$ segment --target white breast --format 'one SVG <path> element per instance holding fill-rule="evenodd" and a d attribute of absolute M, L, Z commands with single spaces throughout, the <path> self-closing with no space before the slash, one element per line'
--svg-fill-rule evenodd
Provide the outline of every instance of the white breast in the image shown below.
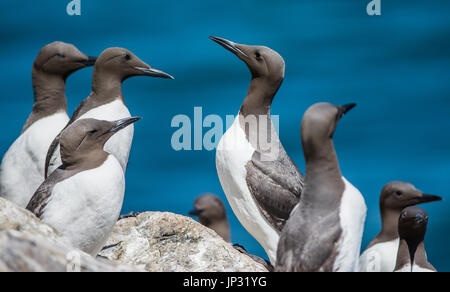
<path fill-rule="evenodd" d="M 269 257 L 271 262 L 275 264 L 279 235 L 262 215 L 248 188 L 246 180 L 247 172 L 245 166 L 251 159 L 255 150 L 247 141 L 246 136 L 239 123 L 239 115 L 232 126 L 223 137 L 218 146 L 216 157 L 216 165 L 219 177 L 222 187 L 233 210 L 240 222 L 253 237 L 262 245 Z"/>
<path fill-rule="evenodd" d="M 126 170 L 134 134 L 134 125 L 130 125 L 113 136 L 105 145 L 105 151 L 115 156 L 120 163 L 125 173 Z M 125 118 L 132 117 L 128 109 L 120 99 L 117 100 L 90 110 L 78 119 L 85 119 L 92 118 L 100 120 L 113 121 L 119 120 Z M 51 167 L 49 167 L 49 175 L 62 164 L 60 157 L 60 150 L 59 146 L 52 157 Z"/>
<path fill-rule="evenodd" d="M 365 251 L 361 256 L 359 262 L 359 272 L 390 272 L 394 271 L 396 264 L 398 252 L 399 244 L 399 238 L 391 241 L 379 243 L 374 245 Z"/>
<path fill-rule="evenodd" d="M 68 237 L 74 246 L 94 256 L 102 249 L 114 226 L 120 214 L 123 202 L 125 189 L 125 181 L 123 171 L 119 163 L 111 154 L 101 167 L 82 172 L 72 177 L 57 184 L 53 189 L 50 201 L 43 211 L 42 221 L 54 227 L 64 235 Z"/>
<path fill-rule="evenodd" d="M 435 272 L 435 271 L 419 267 L 420 266 L 414 265 L 413 268 L 412 272 Z M 411 272 L 411 265 L 409 264 L 407 265 L 406 265 L 400 269 L 394 272 Z"/>
<path fill-rule="evenodd" d="M 30 126 L 14 143 L 5 155 L 0 170 L 0 196 L 12 201 L 22 207 L 26 207 L 34 193 L 44 180 L 44 171 L 45 161 L 48 149 L 53 140 L 67 124 L 69 120 L 68 116 L 64 111 L 51 116 L 40 119 Z"/>
<path fill-rule="evenodd" d="M 338 255 L 334 264 L 334 270 L 341 272 L 354 272 L 358 271 L 358 265 L 362 239 L 367 210 L 364 198 L 358 189 L 357 189 L 343 177 L 345 188 L 340 207 L 340 222 L 343 232 L 341 238 L 338 243 Z"/>

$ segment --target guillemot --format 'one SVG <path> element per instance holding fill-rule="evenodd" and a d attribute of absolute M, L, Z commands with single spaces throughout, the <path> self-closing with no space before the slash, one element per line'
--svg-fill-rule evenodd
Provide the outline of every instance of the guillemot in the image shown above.
<path fill-rule="evenodd" d="M 356 104 L 337 106 L 327 103 L 318 103 L 308 109 L 303 118 L 301 128 L 301 134 L 304 153 L 306 163 L 305 184 L 299 203 L 293 211 L 281 235 L 278 250 L 276 270 L 294 272 L 350 272 L 357 271 L 359 257 L 367 208 L 363 197 L 359 191 L 342 176 L 333 142 L 333 137 L 339 120 L 350 110 L 356 106 Z"/>
<path fill-rule="evenodd" d="M 93 118 L 101 120 L 113 121 L 131 116 L 130 112 L 126 106 L 122 91 L 122 83 L 127 79 L 134 76 L 140 76 L 157 77 L 170 79 L 174 79 L 172 76 L 164 72 L 153 68 L 142 61 L 129 50 L 121 48 L 109 48 L 104 51 L 98 59 L 94 67 L 92 86 L 92 94 L 80 104 L 69 121 L 68 125 L 79 119 Z M 115 156 L 119 161 L 125 172 L 126 170 L 134 133 L 134 127 L 130 126 L 108 141 L 105 146 L 105 150 Z M 61 165 L 59 154 L 59 137 L 57 137 L 48 150 L 45 166 L 46 173 L 46 177 Z"/>
<path fill-rule="evenodd" d="M 216 163 L 218 174 L 222 187 L 233 210 L 240 222 L 246 229 L 264 248 L 272 263 L 275 264 L 279 235 L 292 210 L 299 200 L 303 185 L 303 177 L 299 169 L 287 154 L 278 137 L 271 119 L 270 110 L 272 102 L 284 79 L 285 65 L 283 58 L 276 52 L 269 48 L 261 46 L 250 46 L 238 44 L 221 38 L 209 37 L 214 41 L 233 53 L 247 65 L 252 75 L 252 79 L 248 93 L 240 109 L 239 114 L 234 123 L 222 138 L 217 148 Z"/>
<path fill-rule="evenodd" d="M 425 194 L 417 189 L 414 185 L 404 182 L 391 182 L 383 187 L 380 197 L 380 211 L 382 222 L 382 228 L 380 232 L 371 242 L 360 258 L 359 267 L 359 272 L 392 272 L 395 268 L 400 238 L 398 232 L 398 219 L 404 208 L 415 205 L 442 200 L 442 198 L 434 195 Z"/>
<path fill-rule="evenodd" d="M 87 56 L 78 50 L 74 45 L 61 42 L 54 42 L 43 47 L 34 62 L 32 70 L 32 80 L 34 95 L 34 104 L 30 115 L 27 120 L 19 137 L 12 145 L 4 156 L 0 169 L 0 196 L 9 200 L 22 207 L 26 206 L 34 193 L 44 179 L 44 168 L 47 151 L 53 140 L 66 125 L 69 120 L 65 91 L 67 78 L 73 73 L 80 69 L 94 65 L 96 58 Z"/>
<path fill-rule="evenodd" d="M 231 242 L 230 228 L 227 216 L 225 207 L 223 203 L 220 198 L 215 195 L 211 194 L 205 194 L 200 196 L 195 200 L 194 205 L 194 209 L 189 212 L 189 216 L 197 216 L 201 224 L 213 230 L 227 242 Z"/>
<path fill-rule="evenodd" d="M 231 235 L 225 207 L 223 202 L 218 196 L 211 194 L 206 194 L 197 198 L 194 203 L 194 209 L 188 215 L 198 217 L 201 224 L 213 230 L 227 242 L 231 243 Z M 234 244 L 233 247 L 240 252 L 244 254 L 266 267 L 269 271 L 273 271 L 273 266 L 267 260 L 252 254 L 248 253 L 246 249 L 242 245 Z"/>
<path fill-rule="evenodd" d="M 118 218 L 122 207 L 125 189 L 125 180 L 123 170 L 118 160 L 112 155 L 104 151 L 104 144 L 119 131 L 129 126 L 141 118 L 131 117 L 112 122 L 89 119 L 83 119 L 75 122 L 63 131 L 60 138 L 62 165 L 51 174 L 37 190 L 27 207 L 32 212 L 44 222 L 52 226 L 72 241 L 73 246 L 82 250 L 94 256 L 102 249 Z"/>
<path fill-rule="evenodd" d="M 405 209 L 398 220 L 398 232 L 400 236 L 400 240 L 398 250 L 398 254 L 396 263 L 395 272 L 437 272 L 437 270 L 428 262 L 425 249 L 424 241 L 429 217 L 426 211 L 418 207 L 414 206 Z"/>

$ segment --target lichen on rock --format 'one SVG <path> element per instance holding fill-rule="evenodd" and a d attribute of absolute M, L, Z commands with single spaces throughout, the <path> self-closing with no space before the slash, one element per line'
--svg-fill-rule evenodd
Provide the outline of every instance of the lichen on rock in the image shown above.
<path fill-rule="evenodd" d="M 134 218 L 129 218 L 121 220 L 117 223 L 107 245 L 112 246 L 101 253 L 101 255 L 111 260 L 140 267 L 152 272 L 267 272 L 267 269 L 247 256 L 234 249 L 231 244 L 226 242 L 212 230 L 205 227 L 192 219 L 182 216 L 169 213 L 149 212 L 141 214 Z"/>

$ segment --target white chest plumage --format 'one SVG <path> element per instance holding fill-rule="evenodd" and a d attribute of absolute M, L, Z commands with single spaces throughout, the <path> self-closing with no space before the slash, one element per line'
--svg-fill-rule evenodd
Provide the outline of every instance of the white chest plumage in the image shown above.
<path fill-rule="evenodd" d="M 125 173 L 127 167 L 130 151 L 131 150 L 134 133 L 134 125 L 131 125 L 126 128 L 122 130 L 112 137 L 105 145 L 105 151 L 115 156 L 118 160 L 122 167 Z M 122 101 L 118 99 L 110 103 L 96 108 L 91 110 L 85 114 L 80 117 L 80 119 L 94 118 L 99 120 L 114 121 L 125 118 L 132 117 L 127 107 L 123 103 Z"/>
<path fill-rule="evenodd" d="M 358 271 L 358 265 L 365 222 L 367 209 L 363 196 L 354 186 L 343 177 L 345 188 L 340 207 L 340 222 L 342 229 L 342 236 L 338 243 L 338 255 L 334 264 L 334 270 L 342 272 L 354 272 Z"/>
<path fill-rule="evenodd" d="M 391 272 L 395 269 L 400 239 L 398 238 L 391 241 L 379 243 L 372 246 L 363 253 L 360 258 L 359 263 L 359 272 Z"/>
<path fill-rule="evenodd" d="M 124 172 L 126 171 L 134 134 L 134 125 L 130 125 L 113 136 L 105 145 L 105 151 L 115 156 L 121 165 Z M 92 118 L 100 120 L 113 121 L 119 120 L 125 118 L 132 117 L 128 109 L 120 99 L 116 99 L 115 101 L 90 110 L 79 118 L 78 120 Z M 50 174 L 62 164 L 60 157 L 60 149 L 58 147 L 52 157 L 51 162 L 51 166 L 48 173 Z"/>
<path fill-rule="evenodd" d="M 41 218 L 43 222 L 49 224 L 57 229 L 61 233 L 69 238 L 74 246 L 94 256 L 101 250 L 119 217 L 123 202 L 125 189 L 125 180 L 122 168 L 116 158 L 110 155 L 101 167 L 90 170 L 84 171 L 57 184 L 53 190 L 50 198 Z"/>
<path fill-rule="evenodd" d="M 271 262 L 274 264 L 276 260 L 276 253 L 279 239 L 279 235 L 262 215 L 248 188 L 246 180 L 247 172 L 245 166 L 251 160 L 255 150 L 246 139 L 246 136 L 240 125 L 238 116 L 233 124 L 220 141 L 217 151 L 216 158 L 216 165 L 219 177 L 222 187 L 233 210 L 240 222 L 253 237 L 262 245 L 269 257 Z"/>
<path fill-rule="evenodd" d="M 45 161 L 48 149 L 53 140 L 66 125 L 69 120 L 67 113 L 62 112 L 40 119 L 30 126 L 14 143 L 5 155 L 0 170 L 0 196 L 12 201 L 22 207 L 26 207 L 33 194 L 44 180 L 44 171 Z"/>
<path fill-rule="evenodd" d="M 417 265 L 414 265 L 412 271 L 413 272 L 436 272 L 433 270 L 431 270 L 423 268 Z M 411 272 L 411 264 L 407 264 L 409 265 L 406 265 L 400 269 L 394 272 Z"/>

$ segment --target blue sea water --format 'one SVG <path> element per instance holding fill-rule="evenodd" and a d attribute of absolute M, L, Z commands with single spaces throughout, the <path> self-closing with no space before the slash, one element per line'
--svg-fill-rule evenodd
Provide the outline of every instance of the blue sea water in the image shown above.
<path fill-rule="evenodd" d="M 450 271 L 449 185 L 450 165 L 450 1 L 382 1 L 382 16 L 369 17 L 366 13 L 367 0 L 290 0 L 180 1 L 102 0 L 92 1 L 82 0 L 82 16 L 66 15 L 67 0 L 14 1 L 2 0 L 0 4 L 0 123 L 2 130 L 0 137 L 0 155 L 4 154 L 19 134 L 32 106 L 31 65 L 41 46 L 56 40 L 73 43 L 88 55 L 98 55 L 107 47 L 118 46 L 130 49 L 144 61 L 175 76 L 175 81 L 144 78 L 129 79 L 124 85 L 125 99 L 132 113 L 144 117 L 137 125 L 127 176 L 127 188 L 123 212 L 155 210 L 187 214 L 196 196 L 206 192 L 215 193 L 226 200 L 215 171 L 215 151 L 173 151 L 170 142 L 175 129 L 171 127 L 171 119 L 180 113 L 193 117 L 195 105 L 203 107 L 203 114 L 232 115 L 237 113 L 248 88 L 250 73 L 242 62 L 208 39 L 209 35 L 221 36 L 237 42 L 269 46 L 280 53 L 286 61 L 286 79 L 274 101 L 272 113 L 280 116 L 280 137 L 287 151 L 299 166 L 305 169 L 300 140 L 300 124 L 303 113 L 313 103 L 324 101 L 340 104 L 356 102 L 359 106 L 341 121 L 335 137 L 335 144 L 343 173 L 364 195 L 369 208 L 363 243 L 363 249 L 380 229 L 378 205 L 379 193 L 384 184 L 396 179 L 411 182 L 424 191 L 443 196 L 446 201 L 423 206 L 429 212 L 430 220 L 426 241 L 429 260 L 441 271 Z M 75 73 L 67 82 L 67 95 L 71 112 L 89 94 L 92 68 Z M 265 257 L 264 251 L 239 223 L 227 204 L 233 241 L 245 246 L 250 252 Z"/>

